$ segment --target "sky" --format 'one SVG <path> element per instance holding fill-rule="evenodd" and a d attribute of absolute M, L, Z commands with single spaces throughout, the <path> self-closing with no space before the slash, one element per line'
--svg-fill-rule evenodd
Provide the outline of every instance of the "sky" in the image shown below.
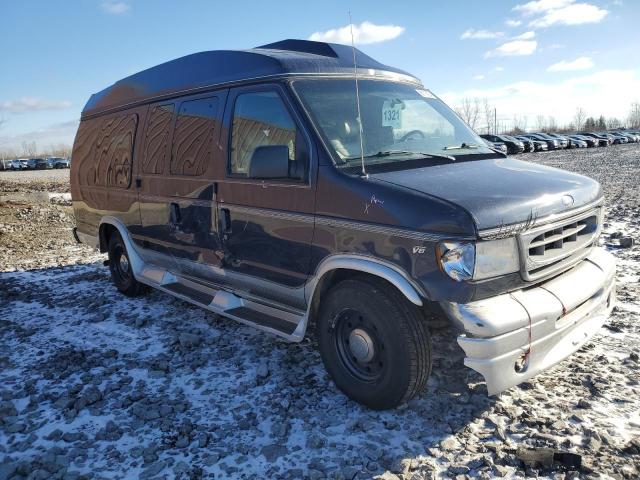
<path fill-rule="evenodd" d="M 219 49 L 246 49 L 287 38 L 296 38 L 349 43 L 349 10 L 352 16 L 357 47 L 381 62 L 417 75 L 428 88 L 454 108 L 465 98 L 485 99 L 497 109 L 498 120 L 507 125 L 516 117 L 530 129 L 535 128 L 537 115 L 553 116 L 559 124 L 571 122 L 579 106 L 587 115 L 626 118 L 631 103 L 640 99 L 640 0 L 434 1 L 430 0 L 385 2 L 325 0 L 321 2 L 277 1 L 272 2 L 183 0 L 114 0 L 18 1 L 0 0 L 0 150 L 13 149 L 20 154 L 23 141 L 36 141 L 40 149 L 60 143 L 72 144 L 81 110 L 91 94 L 134 72 L 190 53 Z"/>

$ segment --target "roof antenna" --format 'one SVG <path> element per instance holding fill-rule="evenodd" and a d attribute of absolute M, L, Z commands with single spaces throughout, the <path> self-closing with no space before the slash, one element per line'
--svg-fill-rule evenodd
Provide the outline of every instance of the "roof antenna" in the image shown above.
<path fill-rule="evenodd" d="M 362 124 L 360 106 L 359 92 L 358 79 L 358 70 L 356 60 L 356 52 L 354 42 L 353 25 L 352 20 L 351 13 L 349 10 L 349 22 L 350 26 L 351 38 L 353 57 L 354 68 L 355 84 L 356 98 L 357 110 L 357 120 L 359 128 L 360 149 L 362 176 L 368 179 L 368 175 L 365 168 L 364 155 L 363 129 Z"/>

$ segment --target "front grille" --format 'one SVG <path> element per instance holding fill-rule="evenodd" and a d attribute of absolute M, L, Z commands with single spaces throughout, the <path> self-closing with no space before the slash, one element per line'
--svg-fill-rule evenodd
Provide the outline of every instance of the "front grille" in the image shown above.
<path fill-rule="evenodd" d="M 519 235 L 519 242 L 522 260 L 522 275 L 525 280 L 534 280 L 563 269 L 586 256 L 590 248 L 599 234 L 600 227 L 601 209 L 597 208 L 583 213 L 577 216 L 537 227 Z"/>

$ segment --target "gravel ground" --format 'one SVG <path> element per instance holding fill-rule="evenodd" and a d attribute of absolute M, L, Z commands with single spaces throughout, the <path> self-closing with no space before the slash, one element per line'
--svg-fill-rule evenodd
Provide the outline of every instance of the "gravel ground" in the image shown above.
<path fill-rule="evenodd" d="M 14 194 L 45 190 L 68 191 L 66 172 L 0 172 L 0 193 L 13 192 L 13 201 L 0 203 L 0 473 L 0 478 L 217 478 L 399 479 L 524 477 L 565 478 L 638 478 L 640 467 L 640 347 L 640 247 L 620 248 L 621 237 L 640 239 L 639 193 L 640 145 L 524 155 L 520 158 L 581 172 L 602 181 L 610 206 L 602 242 L 618 259 L 619 303 L 605 329 L 577 353 L 552 370 L 495 398 L 488 398 L 482 378 L 465 367 L 452 330 L 434 331 L 434 369 L 426 391 L 406 405 L 389 412 L 371 412 L 341 395 L 324 371 L 312 337 L 301 344 L 291 344 L 211 314 L 157 291 L 139 300 L 122 297 L 111 285 L 103 256 L 72 241 L 73 215 L 67 200 L 40 195 L 18 196 Z M 514 453 L 519 446 L 551 447 L 583 456 L 580 471 L 525 468 Z"/>
<path fill-rule="evenodd" d="M 50 170 L 0 171 L 0 192 L 14 192 L 23 190 L 34 191 L 70 192 L 69 181 L 70 169 L 52 169 Z"/>

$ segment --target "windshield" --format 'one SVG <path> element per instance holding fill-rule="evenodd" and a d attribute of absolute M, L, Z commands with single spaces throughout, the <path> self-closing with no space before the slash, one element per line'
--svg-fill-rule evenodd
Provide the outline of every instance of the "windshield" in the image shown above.
<path fill-rule="evenodd" d="M 451 155 L 490 154 L 495 153 L 486 147 L 482 140 L 442 102 L 425 89 L 398 83 L 364 79 L 358 81 L 363 133 L 364 156 L 366 164 L 393 162 L 419 157 Z M 354 80 L 332 79 L 294 81 L 294 86 L 328 146 L 333 150 L 334 156 L 339 164 L 352 164 L 360 161 L 361 149 L 357 112 L 355 85 Z"/>

